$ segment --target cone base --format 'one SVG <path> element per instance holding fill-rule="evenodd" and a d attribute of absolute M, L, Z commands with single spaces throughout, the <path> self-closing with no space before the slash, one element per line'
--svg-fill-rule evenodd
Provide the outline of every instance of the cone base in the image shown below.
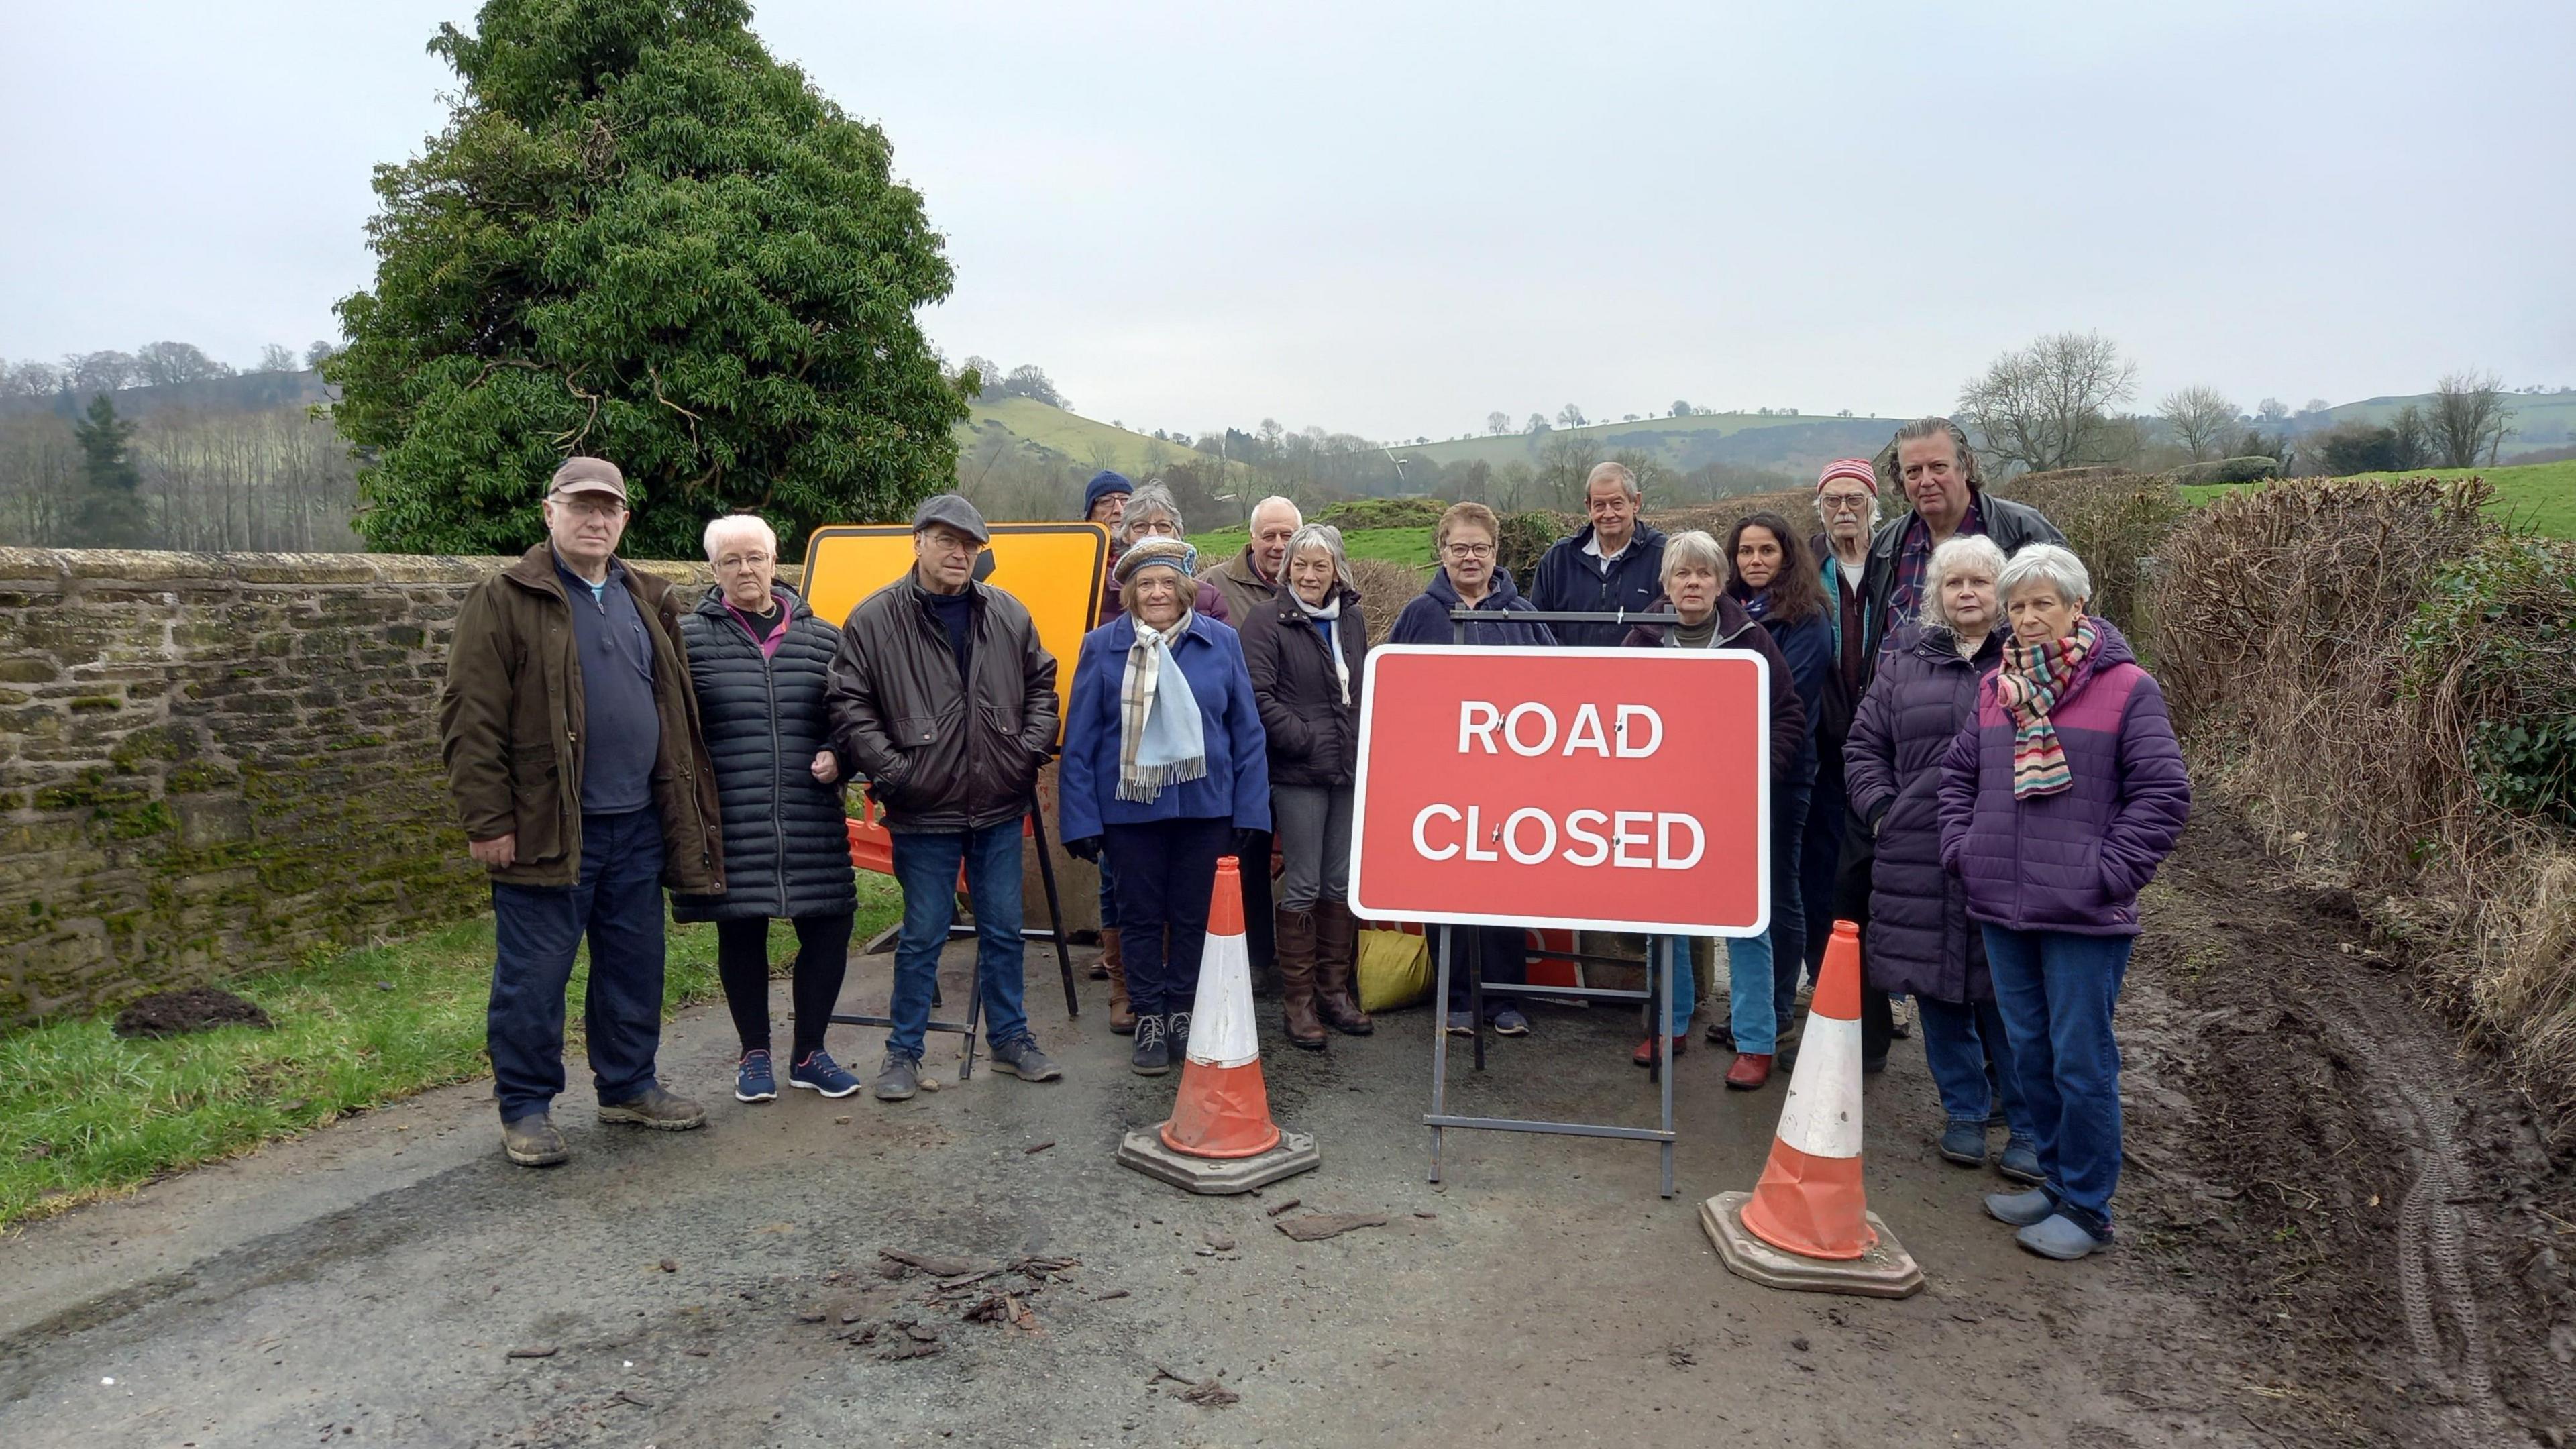
<path fill-rule="evenodd" d="M 1313 1136 L 1285 1131 L 1274 1149 L 1258 1156 L 1216 1159 L 1175 1152 L 1163 1142 L 1159 1128 L 1141 1128 L 1126 1133 L 1117 1151 L 1116 1160 L 1147 1175 L 1195 1193 L 1210 1195 L 1239 1194 L 1320 1166 L 1320 1156 Z"/>
<path fill-rule="evenodd" d="M 1781 1250 L 1753 1234 L 1742 1223 L 1742 1210 L 1753 1194 L 1730 1191 L 1703 1201 L 1700 1210 L 1701 1225 L 1729 1271 L 1763 1286 L 1791 1291 L 1816 1291 L 1901 1299 L 1920 1291 L 1926 1282 L 1918 1265 L 1875 1213 L 1865 1213 L 1866 1225 L 1876 1233 L 1875 1242 L 1855 1260 L 1813 1259 Z"/>

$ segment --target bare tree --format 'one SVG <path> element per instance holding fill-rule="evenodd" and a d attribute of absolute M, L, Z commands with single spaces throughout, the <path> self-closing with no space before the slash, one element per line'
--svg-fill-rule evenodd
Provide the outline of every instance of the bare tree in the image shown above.
<path fill-rule="evenodd" d="M 2122 358 L 2116 344 L 2094 332 L 2068 332 L 2042 337 L 2026 348 L 2000 356 L 1984 375 L 1963 387 L 1959 405 L 1960 419 L 1982 435 L 1990 456 L 2037 472 L 2113 461 L 2134 438 L 2134 430 L 2116 426 L 2108 411 L 2134 394 L 2135 363 Z"/>
<path fill-rule="evenodd" d="M 2196 462 L 2214 455 L 2222 448 L 2225 436 L 2237 426 L 2238 408 L 2214 388 L 2196 384 L 2168 395 L 2160 402 L 2160 415 Z"/>
<path fill-rule="evenodd" d="M 156 341 L 137 350 L 136 360 L 146 384 L 156 386 L 192 382 L 232 375 L 233 369 L 228 365 L 214 360 L 193 344 L 171 341 Z"/>
<path fill-rule="evenodd" d="M 289 347 L 272 343 L 262 347 L 259 360 L 253 370 L 260 373 L 285 373 L 299 370 L 296 354 Z"/>
<path fill-rule="evenodd" d="M 2507 409 L 2499 377 L 2493 373 L 2456 372 L 2445 376 L 2437 384 L 2428 421 L 2434 445 L 2446 466 L 2458 468 L 2479 467 L 2482 453 L 2486 464 L 2492 466 L 2509 431 Z"/>
<path fill-rule="evenodd" d="M 1507 414 L 1501 411 L 1490 411 L 1486 419 L 1486 431 L 1489 435 L 1500 436 L 1509 434 L 1512 430 L 1511 420 Z"/>
<path fill-rule="evenodd" d="M 1544 415 L 1534 412 L 1526 420 L 1523 431 L 1530 434 L 1541 434 L 1547 432 L 1550 426 Z"/>
<path fill-rule="evenodd" d="M 1578 428 L 1586 426 L 1588 421 L 1583 411 L 1579 406 L 1569 403 L 1562 408 L 1557 416 L 1557 422 L 1560 426 L 1568 428 Z"/>
<path fill-rule="evenodd" d="M 51 396 L 61 390 L 65 379 L 61 370 L 42 362 L 31 359 L 17 364 L 0 364 L 0 397 L 42 398 Z"/>

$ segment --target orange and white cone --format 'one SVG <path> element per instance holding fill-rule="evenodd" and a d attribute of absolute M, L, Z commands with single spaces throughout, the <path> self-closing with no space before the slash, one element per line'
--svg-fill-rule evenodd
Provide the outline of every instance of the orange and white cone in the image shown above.
<path fill-rule="evenodd" d="M 1878 1238 L 1868 1220 L 1862 1180 L 1863 1110 L 1859 940 L 1853 923 L 1837 921 L 1824 958 L 1787 1097 L 1768 1162 L 1741 1216 L 1746 1229 L 1777 1248 L 1809 1258 L 1845 1260 L 1861 1257 Z"/>
<path fill-rule="evenodd" d="M 1158 1128 L 1162 1143 L 1174 1151 L 1196 1157 L 1225 1159 L 1254 1157 L 1277 1148 L 1282 1135 L 1270 1116 L 1259 1053 L 1238 864 L 1230 855 L 1218 862 L 1207 933 L 1193 1005 L 1183 1074 L 1173 1116 Z"/>

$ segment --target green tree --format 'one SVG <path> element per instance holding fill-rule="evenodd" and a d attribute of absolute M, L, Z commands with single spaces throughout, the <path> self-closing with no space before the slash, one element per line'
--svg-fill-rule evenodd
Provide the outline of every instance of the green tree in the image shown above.
<path fill-rule="evenodd" d="M 148 529 L 136 466 L 127 454 L 135 426 L 119 416 L 107 394 L 95 394 L 84 418 L 74 421 L 74 436 L 82 454 L 83 490 L 73 518 L 72 536 L 79 546 L 101 548 L 140 548 L 148 542 Z"/>
<path fill-rule="evenodd" d="M 445 25 L 430 45 L 463 82 L 448 125 L 414 160 L 376 168 L 376 285 L 339 304 L 348 346 L 324 363 L 339 431 L 366 453 L 358 526 L 373 548 L 415 552 L 517 552 L 539 535 L 539 487 L 565 455 L 604 455 L 625 469 L 636 511 L 623 551 L 638 557 L 693 557 L 706 518 L 734 508 L 762 512 L 792 552 L 818 523 L 905 517 L 918 498 L 952 485 L 964 402 L 918 327 L 916 309 L 948 295 L 953 274 L 916 191 L 891 180 L 888 139 L 816 92 L 796 68 L 774 61 L 750 30 L 744 0 L 487 0 L 472 36 Z"/>

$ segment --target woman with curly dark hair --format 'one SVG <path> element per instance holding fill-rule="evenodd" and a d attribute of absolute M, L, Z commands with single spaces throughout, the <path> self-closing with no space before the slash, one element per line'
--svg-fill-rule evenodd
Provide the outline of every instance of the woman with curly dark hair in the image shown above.
<path fill-rule="evenodd" d="M 1807 809 L 1817 769 L 1814 722 L 1820 717 L 1822 695 L 1834 666 L 1833 627 L 1816 560 L 1810 557 L 1798 530 L 1781 515 L 1766 511 L 1749 514 L 1736 523 L 1724 542 L 1730 569 L 1726 592 L 1768 630 L 1786 660 L 1808 724 L 1791 771 L 1775 780 L 1772 801 L 1772 906 L 1769 936 L 1775 965 L 1774 1004 L 1780 1036 L 1793 1029 L 1798 980 L 1806 949 L 1801 859 Z"/>

